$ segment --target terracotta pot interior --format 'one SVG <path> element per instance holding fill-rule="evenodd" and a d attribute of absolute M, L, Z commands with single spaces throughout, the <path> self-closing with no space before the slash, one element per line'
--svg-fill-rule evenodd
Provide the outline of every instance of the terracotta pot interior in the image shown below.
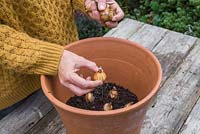
<path fill-rule="evenodd" d="M 136 94 L 140 100 L 147 96 L 151 92 L 159 78 L 158 79 L 159 74 L 156 63 L 149 53 L 144 52 L 145 50 L 137 46 L 129 44 L 126 42 L 127 44 L 121 41 L 115 41 L 107 40 L 108 41 L 101 40 L 98 41 L 86 41 L 81 44 L 82 45 L 76 44 L 67 48 L 67 49 L 92 61 L 96 62 L 98 66 L 102 66 L 104 70 L 107 75 L 107 82 L 113 82 L 127 88 Z M 51 77 L 47 77 L 46 82 L 47 87 L 53 94 L 57 99 L 64 103 L 65 103 L 67 99 L 73 95 L 69 90 L 61 85 L 60 84 L 56 78 Z M 87 69 L 82 69 L 79 73 L 83 74 L 85 78 L 86 76 L 93 76 L 94 72 L 90 71 Z"/>

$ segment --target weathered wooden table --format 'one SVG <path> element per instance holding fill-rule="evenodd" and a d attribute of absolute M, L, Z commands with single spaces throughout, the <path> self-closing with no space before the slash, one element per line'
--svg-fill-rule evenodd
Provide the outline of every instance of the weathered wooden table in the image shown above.
<path fill-rule="evenodd" d="M 200 39 L 189 36 L 146 24 L 129 19 L 126 19 L 121 22 L 117 28 L 111 30 L 104 36 L 122 38 L 137 42 L 149 49 L 157 56 L 162 65 L 163 71 L 163 78 L 161 88 L 154 102 L 148 111 L 143 125 L 142 134 L 200 134 L 200 58 Z M 26 102 L 20 106 L 7 116 L 0 121 L 0 134 L 22 134 L 26 133 L 37 134 L 65 134 L 65 129 L 56 111 L 44 95 L 41 90 L 40 90 L 26 100 Z"/>

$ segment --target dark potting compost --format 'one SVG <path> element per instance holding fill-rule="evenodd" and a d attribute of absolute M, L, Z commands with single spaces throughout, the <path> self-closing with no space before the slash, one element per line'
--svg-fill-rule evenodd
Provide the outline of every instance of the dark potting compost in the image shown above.
<path fill-rule="evenodd" d="M 67 100 L 66 104 L 74 107 L 88 110 L 99 111 L 107 111 L 111 110 L 118 109 L 130 106 L 138 102 L 138 99 L 136 95 L 125 88 L 114 83 L 111 83 L 107 82 L 109 83 L 105 83 L 102 85 L 98 86 L 91 92 L 85 95 L 81 96 L 74 96 Z"/>

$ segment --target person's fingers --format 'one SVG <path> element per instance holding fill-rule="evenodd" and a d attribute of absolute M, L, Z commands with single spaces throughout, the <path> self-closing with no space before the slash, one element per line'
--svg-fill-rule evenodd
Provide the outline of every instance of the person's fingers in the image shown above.
<path fill-rule="evenodd" d="M 60 83 L 71 91 L 78 96 L 80 96 L 92 91 L 94 89 L 83 89 L 75 85 L 68 82 L 69 81 L 64 81 L 61 75 L 59 75 L 59 79 Z"/>
<path fill-rule="evenodd" d="M 88 12 L 88 14 L 93 20 L 93 16 L 92 12 Z"/>
<path fill-rule="evenodd" d="M 92 89 L 81 89 L 81 88 L 76 86 L 72 84 L 68 84 L 67 86 L 72 92 L 78 96 L 81 96 L 87 93 L 92 91 Z"/>
<path fill-rule="evenodd" d="M 85 0 L 85 6 L 86 8 L 91 6 L 91 0 Z"/>
<path fill-rule="evenodd" d="M 115 13 L 118 7 L 118 4 L 117 3 L 115 4 L 116 3 L 112 4 L 109 5 L 111 9 L 112 9 Z"/>
<path fill-rule="evenodd" d="M 91 1 L 91 5 L 92 11 L 97 11 L 97 6 L 95 1 Z"/>
<path fill-rule="evenodd" d="M 87 80 L 91 80 L 91 77 L 89 76 L 85 79 Z M 83 74 L 79 74 L 80 77 L 84 78 Z"/>
<path fill-rule="evenodd" d="M 81 58 L 81 59 L 77 65 L 77 68 L 85 67 L 94 71 L 95 72 L 97 72 L 99 69 L 95 62 L 90 61 L 84 58 Z"/>
<path fill-rule="evenodd" d="M 106 4 L 112 5 L 116 2 L 114 0 L 106 0 Z"/>
<path fill-rule="evenodd" d="M 109 21 L 105 23 L 106 26 L 110 28 L 113 28 L 117 26 L 118 24 L 118 22 L 115 22 Z"/>
<path fill-rule="evenodd" d="M 91 3 L 92 5 L 91 0 L 85 0 L 85 7 L 87 10 L 91 8 Z"/>
<path fill-rule="evenodd" d="M 98 0 L 98 10 L 101 11 L 105 10 L 106 8 L 106 0 Z"/>
<path fill-rule="evenodd" d="M 92 12 L 93 19 L 98 20 L 96 21 L 100 20 L 100 16 L 99 11 L 96 10 Z"/>
<path fill-rule="evenodd" d="M 91 89 L 96 87 L 102 84 L 103 84 L 103 82 L 98 80 L 96 81 L 86 80 L 82 78 L 77 74 L 75 73 L 71 73 L 69 76 L 68 81 L 69 81 L 73 84 L 74 84 L 79 87 L 85 89 L 89 89 L 87 88 Z"/>
<path fill-rule="evenodd" d="M 91 77 L 90 76 L 85 79 L 90 81 L 91 79 Z"/>
<path fill-rule="evenodd" d="M 99 20 L 100 18 L 99 11 L 98 13 L 96 2 L 95 1 L 91 1 L 91 12 L 88 12 L 88 14 L 92 19 Z M 86 7 L 86 9 L 87 9 L 87 8 Z"/>
<path fill-rule="evenodd" d="M 82 78 L 83 78 L 83 74 L 78 75 Z"/>
<path fill-rule="evenodd" d="M 114 7 L 115 11 L 116 11 L 116 15 L 114 17 L 113 15 L 112 21 L 121 21 L 119 20 L 123 19 L 124 15 L 124 13 L 121 8 L 120 8 L 118 4 L 117 5 L 113 4 L 117 7 Z"/>
<path fill-rule="evenodd" d="M 95 1 L 92 1 L 92 18 L 96 20 L 98 20 L 100 17 L 99 13 L 97 9 L 97 6 Z"/>

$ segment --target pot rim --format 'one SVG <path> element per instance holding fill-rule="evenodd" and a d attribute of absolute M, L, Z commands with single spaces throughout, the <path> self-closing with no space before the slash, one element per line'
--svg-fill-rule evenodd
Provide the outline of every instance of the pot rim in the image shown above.
<path fill-rule="evenodd" d="M 123 39 L 111 37 L 92 37 L 94 38 L 89 38 L 77 41 L 70 44 L 65 47 L 65 50 L 73 45 L 78 45 L 81 43 L 90 41 L 105 40 L 113 40 L 123 42 L 127 42 L 126 46 L 127 45 L 134 44 L 137 48 L 141 49 L 145 52 L 149 54 L 153 59 L 158 69 L 158 80 L 153 88 L 153 90 L 145 97 L 138 102 L 129 107 L 122 108 L 114 110 L 108 111 L 98 111 L 86 110 L 78 108 L 77 108 L 67 105 L 64 103 L 60 101 L 55 97 L 53 95 L 50 91 L 49 93 L 47 86 L 45 84 L 45 75 L 41 75 L 40 79 L 41 79 L 42 90 L 49 100 L 56 106 L 60 108 L 71 112 L 76 114 L 87 115 L 103 116 L 108 115 L 112 115 L 128 112 L 133 109 L 138 109 L 138 108 L 146 103 L 148 103 L 152 97 L 156 94 L 159 89 L 160 84 L 162 79 L 162 71 L 161 66 L 158 60 L 153 54 L 152 52 L 151 52 L 146 48 L 142 46 L 135 42 Z"/>

